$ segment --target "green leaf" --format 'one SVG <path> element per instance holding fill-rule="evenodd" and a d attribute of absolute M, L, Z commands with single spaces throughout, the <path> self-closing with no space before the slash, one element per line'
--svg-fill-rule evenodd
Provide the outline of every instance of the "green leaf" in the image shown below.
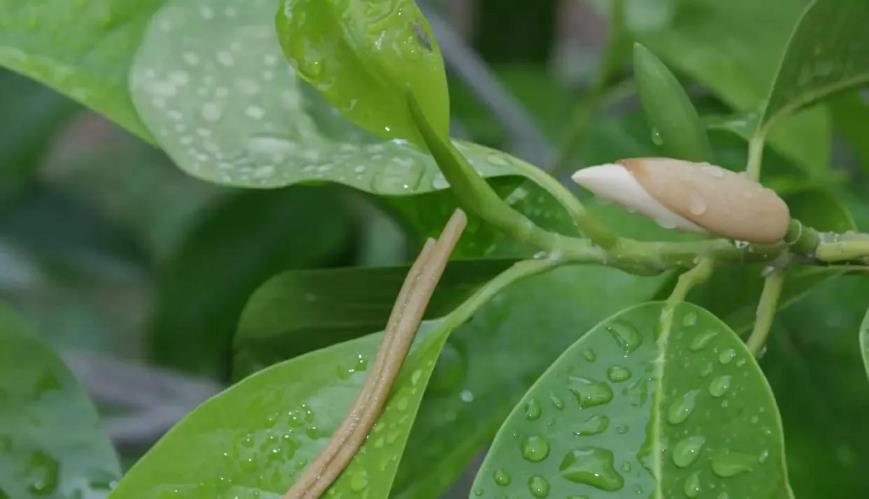
<path fill-rule="evenodd" d="M 869 4 L 863 0 L 815 0 L 804 12 L 791 37 L 760 123 L 763 130 L 768 130 L 780 120 L 801 108 L 816 102 L 831 94 L 869 81 L 869 33 L 866 29 L 866 20 L 869 16 Z"/>
<path fill-rule="evenodd" d="M 736 111 L 744 113 L 757 113 L 766 101 L 789 36 L 804 6 L 803 0 L 772 0 L 761 3 L 750 0 L 734 0 L 727 2 L 712 0 L 677 1 L 676 9 L 663 23 L 650 29 L 640 30 L 635 33 L 637 39 L 652 50 L 672 69 L 690 77 L 711 91 Z M 830 123 L 825 109 L 819 108 L 795 116 L 783 123 L 769 137 L 770 144 L 807 172 L 818 175 L 829 170 L 831 149 Z"/>
<path fill-rule="evenodd" d="M 476 496 L 563 497 L 571 496 L 618 497 L 637 494 L 646 497 L 691 497 L 723 493 L 731 497 L 789 497 L 785 467 L 782 428 L 772 393 L 754 359 L 734 332 L 704 309 L 686 303 L 672 309 L 672 328 L 665 325 L 668 315 L 663 304 L 651 303 L 628 309 L 598 325 L 566 351 L 534 385 L 504 423 L 474 483 Z"/>
<path fill-rule="evenodd" d="M 128 75 L 133 55 L 138 48 L 147 22 L 164 0 L 141 0 L 133 2 L 120 0 L 92 0 L 85 2 L 71 2 L 64 0 L 49 0 L 38 2 L 23 2 L 19 0 L 1 0 L 0 7 L 4 17 L 0 22 L 0 64 L 46 84 L 105 115 L 146 140 L 152 137 L 140 121 L 132 105 L 128 91 Z"/>
<path fill-rule="evenodd" d="M 331 269 L 291 271 L 277 275 L 258 288 L 248 302 L 242 314 L 234 341 L 234 372 L 236 377 L 243 377 L 274 363 L 343 341 L 349 340 L 384 328 L 409 266 L 398 267 Z M 454 261 L 448 266 L 426 311 L 427 319 L 445 316 L 481 286 L 516 262 L 511 259 Z"/>
<path fill-rule="evenodd" d="M 510 411 L 538 376 L 584 332 L 609 315 L 625 307 L 649 299 L 661 282 L 662 278 L 639 278 L 610 268 L 591 266 L 561 268 L 513 285 L 475 313 L 473 319 L 455 331 L 446 345 L 418 415 L 403 457 L 392 497 L 403 499 L 437 499 L 467 468 L 480 451 L 487 446 Z"/>
<path fill-rule="evenodd" d="M 186 497 L 212 497 L 245 492 L 272 497 L 285 491 L 309 461 L 314 458 L 340 423 L 361 388 L 369 360 L 373 359 L 382 341 L 382 334 L 375 334 L 316 351 L 260 371 L 207 402 L 184 419 L 145 456 L 125 477 L 110 497 L 159 497 L 173 491 Z M 518 278 L 551 268 L 552 262 L 530 261 L 516 264 L 511 274 L 505 272 L 443 319 L 423 323 L 413 350 L 404 363 L 385 409 L 363 445 L 331 489 L 332 493 L 355 495 L 363 492 L 372 497 L 388 497 L 400 457 L 430 376 L 449 332 L 469 318 L 483 302 Z"/>
<path fill-rule="evenodd" d="M 233 333 L 245 303 L 256 288 L 274 274 L 292 268 L 310 268 L 340 263 L 353 239 L 353 222 L 348 209 L 335 191 L 323 188 L 298 187 L 265 192 L 253 191 L 237 194 L 212 207 L 191 230 L 179 251 L 161 270 L 156 310 L 152 328 L 152 351 L 156 360 L 163 364 L 206 375 L 227 375 Z"/>
<path fill-rule="evenodd" d="M 32 334 L 27 326 L 10 310 L 0 304 L 0 497 L 17 499 L 78 497 L 87 499 L 105 497 L 112 483 L 120 474 L 119 464 L 109 441 L 100 426 L 96 411 L 71 373 L 56 355 Z"/>
<path fill-rule="evenodd" d="M 837 133 L 839 133 L 853 151 L 865 171 L 869 173 L 869 142 L 863 140 L 869 130 L 869 100 L 865 95 L 865 90 L 848 93 L 831 98 L 829 105 L 832 111 L 834 125 Z"/>
<path fill-rule="evenodd" d="M 284 54 L 302 78 L 316 88 L 345 115 L 362 128 L 381 137 L 406 139 L 423 146 L 403 96 L 409 89 L 416 96 L 426 115 L 442 136 L 449 136 L 449 101 L 443 59 L 438 45 L 426 20 L 413 0 L 400 0 L 388 2 L 324 2 L 320 0 L 283 0 L 277 15 L 277 32 Z"/>
<path fill-rule="evenodd" d="M 867 372 L 867 376 L 869 376 L 869 311 L 867 314 L 861 326 L 860 333 L 860 345 L 864 363 Z"/>
<path fill-rule="evenodd" d="M 869 401 L 865 368 L 856 338 L 869 296 L 869 281 L 863 275 L 833 279 L 808 296 L 796 307 L 792 307 L 782 313 L 768 343 L 768 352 L 760 361 L 778 399 L 785 430 L 790 481 L 798 498 L 821 499 L 869 496 L 869 483 L 862 472 L 869 467 L 869 421 L 865 416 Z"/>
<path fill-rule="evenodd" d="M 7 71 L 0 69 L 0 109 L 4 109 L 0 121 L 0 207 L 31 183 L 50 142 L 76 106 L 67 100 L 40 85 Z"/>
<path fill-rule="evenodd" d="M 634 72 L 646 117 L 654 140 L 668 156 L 693 161 L 709 161 L 711 155 L 709 141 L 696 110 L 678 80 L 654 54 L 640 44 L 634 44 Z"/>
<path fill-rule="evenodd" d="M 340 116 L 301 82 L 283 58 L 273 23 L 275 6 L 272 0 L 252 0 L 240 8 L 235 0 L 170 0 L 152 19 L 131 74 L 131 91 L 138 111 L 161 145 L 184 171 L 208 181 L 244 187 L 279 187 L 301 182 L 320 181 L 336 182 L 377 194 L 409 195 L 448 187 L 431 156 L 404 140 L 378 141 L 361 133 Z M 483 176 L 499 176 L 517 173 L 517 159 L 470 143 L 458 146 Z"/>

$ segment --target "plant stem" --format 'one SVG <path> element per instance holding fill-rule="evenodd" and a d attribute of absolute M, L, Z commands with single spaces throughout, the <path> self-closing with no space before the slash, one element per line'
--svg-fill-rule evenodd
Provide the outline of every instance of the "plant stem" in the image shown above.
<path fill-rule="evenodd" d="M 416 261 L 411 268 L 401 289 L 387 324 L 382 343 L 362 390 L 341 425 L 314 461 L 284 495 L 284 499 L 317 499 L 328 489 L 352 459 L 380 414 L 387 400 L 388 395 L 413 341 L 426 308 L 456 244 L 467 223 L 467 218 L 461 210 L 456 210 L 437 242 L 428 239 Z"/>
<path fill-rule="evenodd" d="M 710 278 L 714 268 L 713 260 L 709 258 L 701 258 L 695 267 L 681 275 L 680 276 L 674 289 L 667 301 L 668 306 L 672 307 L 677 304 L 684 302 L 690 290 Z"/>
<path fill-rule="evenodd" d="M 824 234 L 820 243 L 815 250 L 814 255 L 820 262 L 830 263 L 854 261 L 861 261 L 866 264 L 869 264 L 869 235 L 861 234 L 847 234 L 843 235 L 831 234 Z"/>
<path fill-rule="evenodd" d="M 747 342 L 747 346 L 749 350 L 753 355 L 757 356 L 765 344 L 772 326 L 785 279 L 786 271 L 782 269 L 778 269 L 766 278 L 763 289 L 757 309 L 755 325 L 751 334 Z"/>
<path fill-rule="evenodd" d="M 765 144 L 766 136 L 764 131 L 758 131 L 749 142 L 748 159 L 746 170 L 748 177 L 758 182 L 761 174 L 763 155 Z"/>

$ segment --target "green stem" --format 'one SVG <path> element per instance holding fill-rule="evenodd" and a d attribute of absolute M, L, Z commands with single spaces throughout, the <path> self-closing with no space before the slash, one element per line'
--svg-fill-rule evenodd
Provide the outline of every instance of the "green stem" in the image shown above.
<path fill-rule="evenodd" d="M 766 278 L 763 289 L 757 309 L 755 325 L 751 334 L 747 342 L 747 346 L 749 350 L 753 355 L 757 356 L 765 344 L 772 327 L 785 279 L 786 271 L 779 268 Z"/>
<path fill-rule="evenodd" d="M 695 267 L 681 275 L 680 276 L 674 289 L 667 301 L 667 305 L 671 308 L 680 303 L 684 302 L 690 290 L 709 279 L 711 277 L 714 267 L 714 263 L 712 259 L 708 258 L 701 258 Z"/>
<path fill-rule="evenodd" d="M 765 132 L 759 130 L 749 142 L 748 161 L 746 171 L 749 177 L 754 180 L 759 180 L 761 174 L 763 154 L 766 139 Z"/>
<path fill-rule="evenodd" d="M 869 264 L 869 235 L 861 234 L 848 235 L 824 234 L 814 253 L 815 258 L 822 262 L 829 263 L 833 263 L 854 261 Z"/>

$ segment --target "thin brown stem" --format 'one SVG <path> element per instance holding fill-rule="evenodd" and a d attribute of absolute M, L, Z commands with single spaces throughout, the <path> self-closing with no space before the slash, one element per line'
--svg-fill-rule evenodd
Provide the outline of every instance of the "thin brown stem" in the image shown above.
<path fill-rule="evenodd" d="M 428 304 L 457 242 L 467 223 L 465 213 L 458 209 L 451 218 L 437 242 L 428 241 L 407 276 L 397 299 L 385 331 L 382 343 L 368 377 L 357 399 L 344 420 L 328 444 L 285 495 L 283 499 L 317 499 L 330 487 L 352 459 L 385 406 L 391 388 L 409 351 Z"/>

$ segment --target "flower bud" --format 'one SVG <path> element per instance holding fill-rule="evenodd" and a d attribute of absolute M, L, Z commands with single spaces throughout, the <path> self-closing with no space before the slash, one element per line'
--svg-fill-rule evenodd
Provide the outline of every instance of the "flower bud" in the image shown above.
<path fill-rule="evenodd" d="M 707 232 L 731 239 L 760 243 L 773 243 L 782 240 L 787 232 L 790 216 L 788 207 L 777 194 L 745 176 L 707 163 L 696 163 L 666 158 L 634 158 L 580 170 L 573 175 L 573 180 L 599 197 L 609 200 L 654 219 L 664 227 L 696 232 Z"/>

